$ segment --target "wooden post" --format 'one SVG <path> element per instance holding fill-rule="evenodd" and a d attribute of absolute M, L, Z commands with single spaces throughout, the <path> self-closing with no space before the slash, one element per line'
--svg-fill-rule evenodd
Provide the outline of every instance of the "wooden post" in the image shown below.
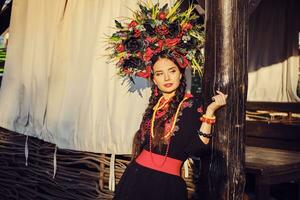
<path fill-rule="evenodd" d="M 212 151 L 209 160 L 208 171 L 209 199 L 223 200 L 237 200 L 243 199 L 244 188 L 245 184 L 244 164 L 245 160 L 245 147 L 244 143 L 245 137 L 245 107 L 247 92 L 247 46 L 248 0 L 207 0 L 205 5 L 206 17 L 205 71 L 203 84 L 205 101 L 206 105 L 211 102 L 211 97 L 216 94 L 215 91 L 219 90 L 229 95 L 227 100 L 227 106 L 222 108 L 216 113 L 217 117 L 217 121 L 213 131 L 215 136 L 212 142 Z"/>

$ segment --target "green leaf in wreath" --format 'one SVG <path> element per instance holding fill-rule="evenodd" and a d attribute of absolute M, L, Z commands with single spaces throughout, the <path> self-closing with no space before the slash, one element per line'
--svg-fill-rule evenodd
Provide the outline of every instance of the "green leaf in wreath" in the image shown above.
<path fill-rule="evenodd" d="M 110 38 L 111 41 L 115 42 L 121 40 L 121 37 L 116 34 L 113 34 Z"/>
<path fill-rule="evenodd" d="M 141 12 L 147 15 L 148 11 L 147 7 L 143 6 L 144 5 L 139 4 L 139 9 L 140 7 Z"/>
<path fill-rule="evenodd" d="M 123 27 L 121 23 L 119 21 L 115 20 L 115 24 L 118 29 L 123 29 Z"/>
<path fill-rule="evenodd" d="M 159 10 L 164 11 L 168 8 L 168 3 L 167 3 Z"/>

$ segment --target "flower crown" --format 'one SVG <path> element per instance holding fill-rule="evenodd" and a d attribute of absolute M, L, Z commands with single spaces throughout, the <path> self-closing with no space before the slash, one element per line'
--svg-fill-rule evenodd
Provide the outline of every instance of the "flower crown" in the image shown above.
<path fill-rule="evenodd" d="M 138 3 L 140 10 L 136 11 L 133 11 L 133 20 L 123 23 L 123 24 L 116 20 L 115 19 L 115 24 L 117 31 L 110 36 L 108 41 L 109 45 L 108 49 L 110 50 L 109 58 L 113 61 L 117 61 L 118 74 L 122 77 L 129 77 L 132 81 L 132 76 L 136 76 L 145 78 L 149 78 L 151 74 L 152 59 L 153 56 L 158 54 L 163 51 L 168 52 L 181 68 L 191 67 L 195 73 L 195 71 L 202 72 L 202 68 L 204 61 L 204 57 L 201 51 L 204 44 L 204 31 L 203 24 L 197 23 L 199 17 L 193 13 L 194 6 L 190 6 L 186 11 L 180 13 L 179 8 L 182 2 L 183 1 L 178 1 L 169 8 L 167 3 L 163 7 L 159 8 L 159 4 L 152 5 L 142 2 Z"/>

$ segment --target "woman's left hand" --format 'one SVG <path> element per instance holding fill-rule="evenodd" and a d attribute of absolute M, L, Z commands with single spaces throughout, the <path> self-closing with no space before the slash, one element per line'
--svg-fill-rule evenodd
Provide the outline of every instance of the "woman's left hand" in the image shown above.
<path fill-rule="evenodd" d="M 220 91 L 215 91 L 219 94 L 212 97 L 213 102 L 208 105 L 206 114 L 209 115 L 214 115 L 214 112 L 220 108 L 221 107 L 225 105 L 226 105 L 226 100 L 228 95 L 226 95 Z"/>

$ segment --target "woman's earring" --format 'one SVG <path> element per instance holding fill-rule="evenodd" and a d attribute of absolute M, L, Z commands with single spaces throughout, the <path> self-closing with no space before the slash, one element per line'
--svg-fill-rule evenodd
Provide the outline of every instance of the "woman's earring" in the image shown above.
<path fill-rule="evenodd" d="M 157 86 L 155 86 L 154 91 L 154 95 L 157 96 L 158 96 L 158 90 Z"/>

